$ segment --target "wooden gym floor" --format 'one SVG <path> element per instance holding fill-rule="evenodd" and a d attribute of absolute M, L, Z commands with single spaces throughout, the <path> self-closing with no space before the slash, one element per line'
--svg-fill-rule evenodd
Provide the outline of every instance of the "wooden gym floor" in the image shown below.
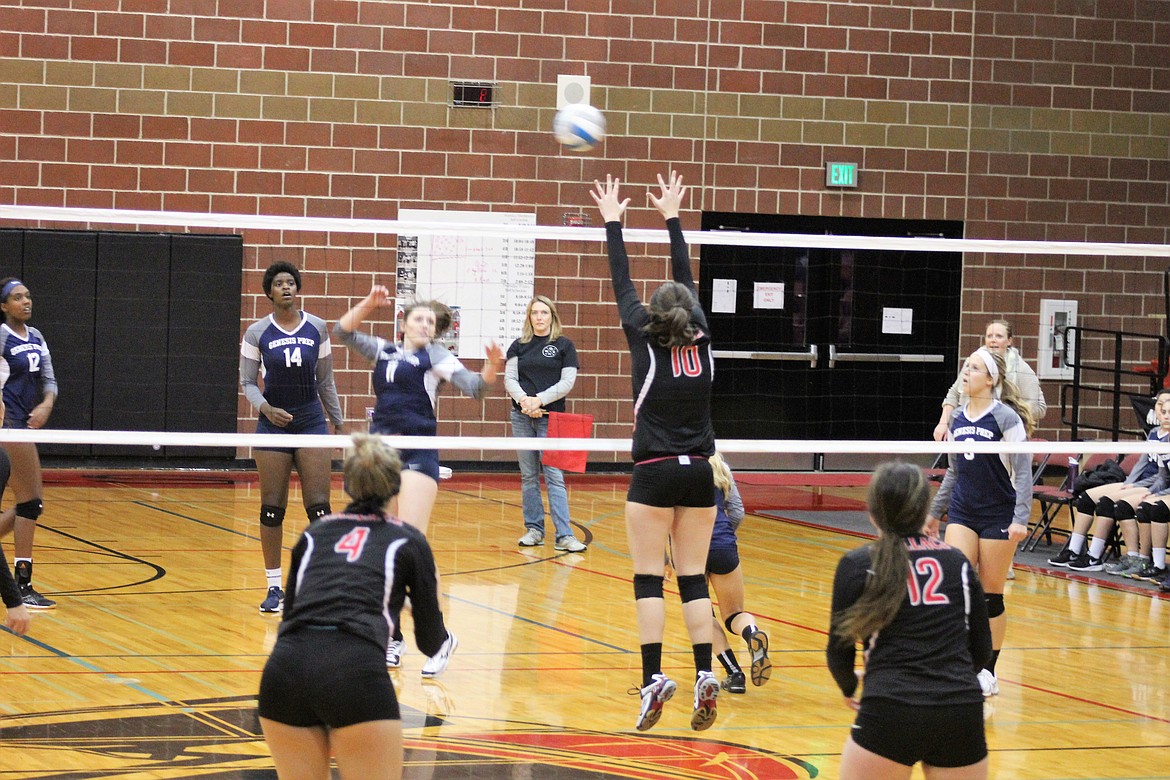
<path fill-rule="evenodd" d="M 649 733 L 634 732 L 639 659 L 622 513 L 625 483 L 621 478 L 569 476 L 573 520 L 590 549 L 582 555 L 516 547 L 522 529 L 516 476 L 459 476 L 442 484 L 430 535 L 442 573 L 449 625 L 462 641 L 449 669 L 437 682 L 420 680 L 421 656 L 411 647 L 394 679 L 402 703 L 408 741 L 406 778 L 833 778 L 851 718 L 823 665 L 833 566 L 842 552 L 862 543 L 856 535 L 785 518 L 859 509 L 863 486 L 750 485 L 748 505 L 780 517 L 750 514 L 740 533 L 750 608 L 771 638 L 775 671 L 770 683 L 740 696 L 722 695 L 715 727 L 701 734 L 689 730 L 691 660 L 676 596 L 671 591 L 664 661 L 681 690 Z M 0 780 L 108 778 L 276 778 L 255 719 L 255 690 L 279 621 L 256 611 L 265 590 L 257 537 L 259 496 L 251 474 L 51 473 L 36 548 L 36 585 L 60 602 L 58 609 L 36 615 L 27 639 L 0 632 Z M 1008 592 L 1009 636 L 999 667 L 1001 694 L 986 706 L 992 776 L 1003 778 L 1170 778 L 1170 602 L 1156 595 L 1019 567 Z M 304 522 L 294 490 L 284 539 L 290 547 Z M 344 506 L 340 484 L 335 484 L 333 506 Z"/>

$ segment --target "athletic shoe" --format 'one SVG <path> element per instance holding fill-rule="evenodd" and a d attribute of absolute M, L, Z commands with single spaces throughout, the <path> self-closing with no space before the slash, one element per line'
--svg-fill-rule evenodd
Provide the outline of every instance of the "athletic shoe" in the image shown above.
<path fill-rule="evenodd" d="M 1055 566 L 1066 567 L 1078 556 L 1074 553 L 1066 546 L 1055 556 L 1048 559 L 1048 563 Z"/>
<path fill-rule="evenodd" d="M 769 641 L 765 632 L 756 629 L 750 633 L 747 638 L 748 649 L 751 655 L 751 677 L 753 685 L 761 686 L 770 679 L 772 671 L 772 664 L 768 656 Z"/>
<path fill-rule="evenodd" d="M 746 677 L 743 671 L 729 673 L 722 683 L 722 688 L 732 694 L 746 694 Z"/>
<path fill-rule="evenodd" d="M 977 676 L 982 692 L 982 694 L 985 699 L 999 694 L 999 690 L 998 681 L 996 675 L 986 668 L 979 672 Z"/>
<path fill-rule="evenodd" d="M 451 656 L 458 646 L 458 641 L 455 635 L 448 631 L 447 637 L 437 653 L 424 663 L 421 674 L 425 678 L 433 678 L 442 674 L 447 667 Z"/>
<path fill-rule="evenodd" d="M 386 655 L 386 666 L 389 668 L 398 668 L 401 664 L 401 657 L 405 650 L 405 644 L 404 640 L 396 640 L 390 639 L 387 646 Z"/>
<path fill-rule="evenodd" d="M 1146 581 L 1156 584 L 1160 584 L 1167 576 L 1167 567 L 1154 567 L 1151 563 L 1148 568 L 1144 566 L 1137 578 Z"/>
<path fill-rule="evenodd" d="M 720 686 L 711 671 L 699 671 L 694 688 L 694 709 L 691 720 L 691 728 L 697 731 L 706 730 L 715 722 L 717 714 L 716 702 Z"/>
<path fill-rule="evenodd" d="M 1072 561 L 1068 565 L 1069 570 L 1088 572 L 1094 572 L 1103 570 L 1104 566 L 1102 560 L 1092 557 L 1086 552 L 1080 554 Z"/>
<path fill-rule="evenodd" d="M 283 590 L 278 586 L 272 586 L 268 588 L 266 597 L 262 602 L 259 608 L 260 613 L 270 614 L 271 613 L 283 613 L 285 595 Z"/>
<path fill-rule="evenodd" d="M 1136 570 L 1140 569 L 1140 560 L 1137 555 L 1125 554 L 1114 563 L 1106 565 L 1104 569 L 1105 573 L 1111 575 L 1120 575 L 1125 571 L 1137 566 Z"/>
<path fill-rule="evenodd" d="M 1159 585 L 1160 592 L 1170 592 L 1170 575 L 1168 575 Z"/>
<path fill-rule="evenodd" d="M 553 548 L 558 551 L 573 552 L 584 552 L 588 547 L 573 536 L 567 536 L 558 537 Z"/>
<path fill-rule="evenodd" d="M 24 606 L 30 609 L 52 609 L 56 607 L 56 602 L 47 598 L 35 590 L 30 583 L 19 585 L 19 592 Z"/>
<path fill-rule="evenodd" d="M 519 545 L 529 547 L 542 545 L 544 538 L 544 533 L 536 529 L 529 528 L 522 537 L 518 541 Z"/>
<path fill-rule="evenodd" d="M 1127 570 L 1120 575 L 1126 578 L 1133 579 L 1140 579 L 1139 575 L 1144 568 L 1148 566 L 1152 566 L 1152 561 L 1148 558 L 1139 558 L 1137 568 Z"/>
<path fill-rule="evenodd" d="M 653 674 L 651 683 L 640 689 L 632 689 L 630 693 L 637 693 L 641 698 L 641 709 L 635 726 L 637 730 L 644 731 L 653 727 L 660 720 L 663 704 L 671 698 L 677 689 L 676 683 L 661 673 Z"/>

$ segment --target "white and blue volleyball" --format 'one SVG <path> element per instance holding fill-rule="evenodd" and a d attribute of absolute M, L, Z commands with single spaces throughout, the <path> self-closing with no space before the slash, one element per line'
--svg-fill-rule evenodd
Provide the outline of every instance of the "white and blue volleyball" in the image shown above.
<path fill-rule="evenodd" d="M 571 104 L 558 111 L 553 122 L 553 131 L 557 141 L 571 151 L 582 152 L 590 150 L 604 139 L 606 127 L 604 115 L 597 109 L 587 104 Z"/>

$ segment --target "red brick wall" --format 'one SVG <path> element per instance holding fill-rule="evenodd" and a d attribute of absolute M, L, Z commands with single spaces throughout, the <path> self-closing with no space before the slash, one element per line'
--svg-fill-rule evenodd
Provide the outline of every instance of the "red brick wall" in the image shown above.
<path fill-rule="evenodd" d="M 937 0 L 930 9 L 911 2 L 784 2 L 777 0 L 514 0 L 490 4 L 335 0 L 301 4 L 221 0 L 210 18 L 206 2 L 172 0 L 165 16 L 146 3 L 89 3 L 74 9 L 51 3 L 0 2 L 0 202 L 9 203 L 394 219 L 401 207 L 533 211 L 541 224 L 559 224 L 565 211 L 595 211 L 585 184 L 609 172 L 635 185 L 631 226 L 656 224 L 639 191 L 673 165 L 695 186 L 684 226 L 696 229 L 699 209 L 795 214 L 964 219 L 969 238 L 1168 242 L 1170 4 L 1157 0 Z M 1162 333 L 1161 258 L 970 255 L 966 260 L 963 331 L 970 347 L 989 317 L 1013 318 L 1025 355 L 1034 360 L 1038 302 L 1043 297 L 1076 298 L 1085 325 Z M 596 414 L 600 436 L 627 436 L 631 416 L 626 358 L 609 295 L 600 245 L 539 242 L 536 287 L 555 298 L 585 363 L 572 408 Z M 258 292 L 259 271 L 274 259 L 291 258 L 306 269 L 305 308 L 334 321 L 374 278 L 391 282 L 394 238 L 255 233 L 251 231 L 241 326 L 266 311 Z M 585 157 L 561 152 L 549 132 L 558 73 L 588 74 L 611 131 L 602 149 Z M 443 399 L 443 433 L 504 434 L 505 402 Z M 449 108 L 448 79 L 498 82 L 499 106 L 491 111 Z M 365 367 L 341 358 L 338 378 L 349 418 L 359 419 L 369 402 Z M 822 165 L 828 159 L 859 162 L 861 187 L 853 193 L 825 191 Z M 658 246 L 633 266 L 642 279 L 661 280 L 667 271 Z M 241 430 L 252 416 L 241 402 Z"/>

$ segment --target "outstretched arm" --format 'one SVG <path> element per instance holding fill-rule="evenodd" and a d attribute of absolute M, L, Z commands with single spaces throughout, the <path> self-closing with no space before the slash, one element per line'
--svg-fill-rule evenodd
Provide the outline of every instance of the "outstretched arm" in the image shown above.
<path fill-rule="evenodd" d="M 640 326 L 640 319 L 645 317 L 644 310 L 630 278 L 629 261 L 622 234 L 621 218 L 629 203 L 629 198 L 621 200 L 619 195 L 620 181 L 608 175 L 605 185 L 595 180 L 595 189 L 590 193 L 597 204 L 606 223 L 607 245 L 611 275 L 611 280 L 623 325 Z"/>
<path fill-rule="evenodd" d="M 672 170 L 667 181 L 659 174 L 657 178 L 661 193 L 657 198 L 653 192 L 647 192 L 648 198 L 664 218 L 670 236 L 672 267 L 672 276 L 675 281 L 693 288 L 694 282 L 687 245 L 682 234 L 679 212 L 688 190 L 683 184 L 683 177 Z"/>

